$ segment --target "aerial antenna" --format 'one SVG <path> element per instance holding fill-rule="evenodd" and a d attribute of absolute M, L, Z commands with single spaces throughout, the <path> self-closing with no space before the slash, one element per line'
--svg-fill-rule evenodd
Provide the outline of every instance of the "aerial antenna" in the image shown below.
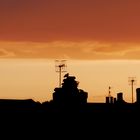
<path fill-rule="evenodd" d="M 61 74 L 64 72 L 66 72 L 66 66 L 67 68 L 66 61 L 67 60 L 55 60 L 55 71 L 59 73 L 59 87 L 61 87 Z"/>
<path fill-rule="evenodd" d="M 109 86 L 109 92 L 108 90 L 109 94 L 108 92 L 108 97 L 111 97 L 111 86 Z"/>
<path fill-rule="evenodd" d="M 112 95 L 111 96 L 111 91 L 112 87 L 110 85 L 108 88 L 108 96 L 106 98 L 106 103 L 114 103 L 114 99 Z"/>
<path fill-rule="evenodd" d="M 132 97 L 132 104 L 134 101 L 133 92 L 133 88 L 136 83 L 136 77 L 129 77 L 128 81 L 129 83 L 130 86 L 131 84 Z"/>

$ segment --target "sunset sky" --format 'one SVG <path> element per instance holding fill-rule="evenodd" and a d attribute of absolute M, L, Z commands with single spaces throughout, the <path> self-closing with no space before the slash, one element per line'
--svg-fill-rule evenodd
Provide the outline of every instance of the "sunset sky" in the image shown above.
<path fill-rule="evenodd" d="M 90 85 L 87 80 L 90 78 L 86 79 L 86 74 L 90 68 L 92 71 L 90 71 L 91 77 L 97 81 L 100 79 L 101 85 L 105 85 L 108 84 L 105 79 L 99 78 L 100 77 L 99 69 L 102 68 L 102 72 L 104 75 L 101 76 L 105 76 L 112 72 L 112 76 L 110 78 L 112 82 L 114 78 L 117 78 L 117 77 L 113 77 L 113 74 L 118 74 L 120 77 L 118 77 L 118 85 L 120 80 L 125 80 L 127 84 L 120 87 L 119 85 L 117 90 L 124 90 L 128 89 L 127 76 L 137 76 L 137 80 L 139 76 L 138 71 L 140 69 L 139 61 L 140 61 L 140 21 L 139 16 L 140 16 L 140 8 L 139 9 L 140 1 L 139 0 L 0 0 L 0 58 L 1 75 L 3 75 L 3 78 L 0 79 L 0 84 L 5 80 L 5 85 L 1 84 L 1 97 L 6 98 L 15 97 L 33 97 L 33 94 L 37 100 L 45 95 L 45 92 L 52 92 L 57 82 L 56 77 L 57 76 L 52 67 L 55 64 L 53 63 L 55 59 L 67 59 L 71 63 L 68 66 L 73 75 L 80 77 L 81 88 L 84 88 L 92 94 L 101 95 L 99 92 L 105 92 L 105 88 L 101 86 L 102 91 L 100 91 L 98 89 L 94 89 L 94 86 L 89 86 Z M 29 80 L 31 83 L 38 85 L 39 83 L 44 91 L 42 91 L 44 93 L 40 95 L 40 93 L 33 93 L 34 91 L 32 85 L 24 83 L 29 83 L 26 81 L 27 79 L 23 79 L 18 88 L 18 90 L 15 87 L 19 80 L 21 80 L 23 75 L 26 76 L 33 72 L 35 75 Z M 49 76 L 50 80 L 48 85 L 45 85 L 44 82 L 47 82 L 43 80 L 41 81 L 40 72 L 44 72 L 43 74 L 46 74 L 46 77 Z M 38 73 L 38 78 L 40 77 L 41 82 L 34 83 L 34 77 L 36 75 L 35 72 Z M 46 68 L 46 63 L 52 68 L 52 73 L 49 69 Z M 20 71 L 19 75 L 16 75 L 16 72 L 13 73 L 13 69 L 17 71 L 17 73 Z M 117 72 L 122 65 L 122 72 Z M 135 67 L 130 73 L 129 68 Z M 109 71 L 106 71 L 107 66 L 110 68 Z M 24 62 L 23 65 L 19 67 L 19 64 L 21 65 L 21 62 Z M 15 85 L 9 83 L 12 81 Z M 45 90 L 51 87 L 51 90 Z M 28 96 L 25 94 L 32 93 L 31 95 L 28 94 Z M 21 69 L 22 66 L 22 70 L 26 70 L 21 72 Z M 123 73 L 126 73 L 125 78 Z M 56 78 L 51 79 L 51 76 Z M 7 83 L 7 88 L 4 89 Z M 96 72 L 94 70 L 96 65 Z M 22 77 L 21 79 L 16 77 Z M 49 70 L 50 73 L 47 75 Z M 23 94 L 24 89 L 26 89 Z M 4 77 L 4 74 L 7 75 Z M 85 84 L 82 84 L 83 81 Z M 24 93 L 26 96 L 23 96 Z M 117 81 L 115 84 L 117 85 Z M 91 80 L 92 83 L 94 82 Z M 113 82 L 110 83 L 113 84 Z"/>

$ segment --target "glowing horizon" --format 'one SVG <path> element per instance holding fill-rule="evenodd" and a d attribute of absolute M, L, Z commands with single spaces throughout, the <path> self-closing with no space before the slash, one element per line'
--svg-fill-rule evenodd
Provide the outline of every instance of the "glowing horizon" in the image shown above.
<path fill-rule="evenodd" d="M 112 88 L 111 93 L 115 98 L 117 93 L 122 92 L 124 93 L 124 100 L 131 103 L 131 88 L 128 83 L 128 77 L 136 76 L 137 80 L 137 83 L 134 88 L 135 89 L 140 86 L 139 81 L 140 77 L 139 73 L 140 69 L 139 64 L 140 66 L 140 61 L 131 60 L 95 60 L 97 61 L 87 60 L 83 61 L 79 60 L 68 60 L 67 63 L 68 67 L 67 68 L 67 72 L 76 77 L 76 80 L 80 82 L 79 85 L 79 89 L 83 89 L 84 91 L 88 92 L 88 102 L 104 102 L 105 98 L 108 94 L 108 87 L 111 86 Z M 50 101 L 52 98 L 52 93 L 54 92 L 54 88 L 58 86 L 58 73 L 55 72 L 55 64 L 54 60 L 44 59 L 0 59 L 0 87 L 1 93 L 0 98 L 10 98 L 23 99 L 30 98 L 36 101 L 40 101 L 41 102 L 46 101 Z M 134 93 L 134 100 L 135 98 L 135 90 Z"/>

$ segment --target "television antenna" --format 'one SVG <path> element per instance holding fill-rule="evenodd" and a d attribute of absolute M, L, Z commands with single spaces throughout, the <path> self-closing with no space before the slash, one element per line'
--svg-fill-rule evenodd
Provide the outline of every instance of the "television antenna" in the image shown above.
<path fill-rule="evenodd" d="M 67 65 L 66 64 L 66 60 L 55 60 L 55 71 L 59 73 L 59 87 L 61 87 L 61 75 L 63 72 L 67 72 L 66 69 Z"/>
<path fill-rule="evenodd" d="M 136 77 L 129 77 L 128 80 L 130 86 L 131 84 L 132 96 L 132 104 L 134 102 L 133 91 L 134 86 L 136 83 Z"/>
<path fill-rule="evenodd" d="M 108 97 L 111 97 L 111 88 L 113 87 L 109 86 L 108 91 Z"/>

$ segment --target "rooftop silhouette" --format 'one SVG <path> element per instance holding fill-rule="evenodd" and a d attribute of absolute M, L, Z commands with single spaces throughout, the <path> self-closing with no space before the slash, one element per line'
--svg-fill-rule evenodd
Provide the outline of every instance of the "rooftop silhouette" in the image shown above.
<path fill-rule="evenodd" d="M 43 102 L 44 103 L 36 102 L 31 99 L 21 100 L 15 99 L 0 99 L 0 112 L 15 112 L 26 113 L 24 112 L 33 113 L 38 113 L 42 112 L 48 114 L 54 112 L 52 113 L 59 112 L 61 113 L 66 112 L 75 112 L 94 113 L 115 113 L 124 112 L 122 113 L 129 112 L 133 112 L 137 113 L 140 112 L 140 88 L 136 88 L 136 102 L 132 103 L 127 103 L 123 98 L 123 92 L 117 93 L 117 97 L 115 98 L 109 94 L 106 98 L 106 102 L 104 103 L 88 103 L 87 101 L 88 97 L 88 93 L 87 92 L 83 90 L 78 88 L 79 82 L 77 81 L 75 76 L 70 76 L 68 72 L 67 74 L 64 75 L 64 78 L 61 87 L 58 87 L 54 88 L 54 91 L 52 100 Z"/>
<path fill-rule="evenodd" d="M 16 132 L 18 128 L 23 129 L 23 127 L 27 128 L 23 130 L 25 136 L 27 134 L 27 130 L 29 131 L 34 130 L 38 132 L 40 131 L 44 131 L 44 126 L 47 133 L 49 136 L 49 132 L 53 132 L 53 134 L 57 133 L 62 126 L 61 132 L 70 132 L 74 135 L 73 131 L 75 131 L 77 135 L 83 136 L 87 130 L 87 128 L 89 132 L 89 128 L 94 128 L 94 133 L 99 129 L 104 132 L 106 130 L 106 126 L 110 126 L 112 128 L 116 128 L 121 126 L 123 128 L 128 122 L 126 118 L 129 120 L 129 124 L 131 123 L 131 119 L 135 120 L 137 124 L 139 119 L 140 107 L 140 88 L 136 88 L 136 102 L 132 103 L 128 103 L 124 101 L 123 97 L 123 93 L 117 93 L 117 98 L 115 98 L 110 95 L 106 97 L 106 103 L 87 103 L 88 93 L 83 90 L 78 88 L 79 81 L 76 81 L 76 76 L 70 76 L 68 72 L 64 77 L 63 82 L 61 87 L 57 87 L 54 89 L 53 98 L 51 101 L 46 101 L 42 103 L 33 101 L 32 99 L 21 100 L 15 99 L 0 99 L 0 119 L 4 121 L 4 125 L 1 124 L 1 128 L 8 126 L 7 128 L 11 127 L 16 126 Z M 71 131 L 66 130 L 72 127 Z M 113 121 L 115 120 L 119 121 L 116 123 Z M 81 130 L 79 134 L 77 130 Z"/>

